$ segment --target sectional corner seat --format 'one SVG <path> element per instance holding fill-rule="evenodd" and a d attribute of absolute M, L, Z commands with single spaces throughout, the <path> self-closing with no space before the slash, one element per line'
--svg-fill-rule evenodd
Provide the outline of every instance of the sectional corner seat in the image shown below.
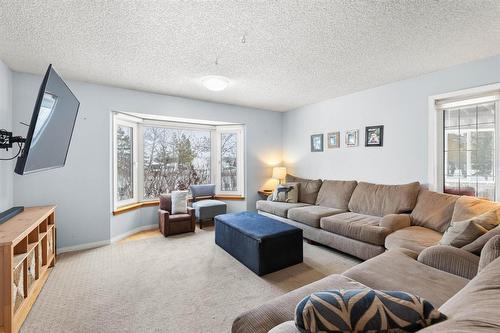
<path fill-rule="evenodd" d="M 460 221 L 477 215 L 492 209 L 497 206 L 494 202 L 470 197 L 445 194 L 423 189 L 418 182 L 400 185 L 383 185 L 352 181 L 326 180 L 310 180 L 287 175 L 287 182 L 299 183 L 299 199 L 297 203 L 274 202 L 269 200 L 258 200 L 256 206 L 259 213 L 293 225 L 302 229 L 304 238 L 333 248 L 365 260 L 375 257 L 388 249 L 405 248 L 418 253 L 429 247 L 437 244 L 452 221 Z"/>

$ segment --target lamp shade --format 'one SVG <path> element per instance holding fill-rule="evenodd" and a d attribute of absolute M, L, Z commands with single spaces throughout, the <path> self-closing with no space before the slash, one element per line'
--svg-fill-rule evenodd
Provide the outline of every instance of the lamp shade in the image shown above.
<path fill-rule="evenodd" d="M 272 178 L 274 178 L 280 180 L 284 180 L 286 177 L 286 168 L 284 167 L 273 167 Z"/>

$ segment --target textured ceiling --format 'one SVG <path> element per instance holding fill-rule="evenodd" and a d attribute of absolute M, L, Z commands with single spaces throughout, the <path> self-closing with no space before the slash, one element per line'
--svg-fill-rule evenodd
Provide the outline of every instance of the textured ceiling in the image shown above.
<path fill-rule="evenodd" d="M 0 3 L 0 58 L 15 70 L 41 74 L 50 62 L 66 78 L 219 102 L 282 111 L 481 58 L 500 54 L 500 1 L 477 0 L 323 1 L 203 1 L 39 1 L 5 0 Z M 233 82 L 224 92 L 211 92 L 201 86 L 199 78 L 210 73 L 228 76 Z M 245 33 L 246 44 L 240 41 Z"/>

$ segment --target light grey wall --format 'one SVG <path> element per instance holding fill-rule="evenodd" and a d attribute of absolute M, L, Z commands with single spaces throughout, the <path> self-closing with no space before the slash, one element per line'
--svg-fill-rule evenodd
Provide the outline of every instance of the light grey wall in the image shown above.
<path fill-rule="evenodd" d="M 68 156 L 67 163 L 64 168 L 23 176 L 16 176 L 14 180 L 14 203 L 28 206 L 52 203 L 58 205 L 57 213 L 58 225 L 58 246 L 63 248 L 109 240 L 114 237 L 135 227 L 157 223 L 153 209 L 112 217 L 110 131 L 111 123 L 111 111 L 122 111 L 241 123 L 246 124 L 246 201 L 230 205 L 238 210 L 255 209 L 258 188 L 270 178 L 271 172 L 270 163 L 281 160 L 281 113 L 148 93 L 106 86 L 73 81 L 68 81 L 68 85 L 81 102 L 81 106 Z M 14 122 L 29 121 L 41 80 L 40 76 L 14 72 L 13 93 Z M 24 134 L 27 128 L 15 126 L 18 132 Z"/>
<path fill-rule="evenodd" d="M 0 127 L 9 131 L 12 131 L 12 72 L 0 59 Z M 13 169 L 14 161 L 0 161 L 0 212 L 12 207 L 13 203 Z M 0 158 L 9 158 L 17 153 L 17 146 L 13 149 L 8 151 L 2 150 L 0 152 Z"/>
<path fill-rule="evenodd" d="M 432 95 L 500 82 L 500 56 L 491 58 L 450 68 L 445 70 L 402 81 L 397 82 L 307 106 L 285 113 L 283 119 L 283 157 L 291 172 L 299 176 L 314 178 L 339 179 L 352 179 L 384 183 L 402 183 L 416 180 L 427 183 L 427 139 L 428 117 L 428 97 Z M 364 147 L 364 127 L 371 125 L 385 125 L 384 147 Z M 310 134 L 325 133 L 325 152 L 310 153 Z M 355 148 L 347 148 L 344 144 L 344 132 L 350 129 L 360 129 L 360 146 Z M 331 149 L 326 148 L 326 132 L 341 131 L 341 148 Z"/>

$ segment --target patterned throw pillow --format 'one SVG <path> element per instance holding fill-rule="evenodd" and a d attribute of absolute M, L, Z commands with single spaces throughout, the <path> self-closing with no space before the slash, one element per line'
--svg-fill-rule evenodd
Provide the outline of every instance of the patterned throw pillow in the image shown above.
<path fill-rule="evenodd" d="M 405 332 L 415 332 L 447 318 L 434 308 L 430 303 L 419 297 L 402 291 L 382 291 L 365 288 L 363 289 L 341 290 L 335 290 L 316 292 L 306 297 L 298 303 L 295 312 L 295 324 L 300 331 L 309 333 L 324 332 L 334 333 L 339 332 L 382 332 L 386 333 Z"/>
<path fill-rule="evenodd" d="M 298 183 L 286 183 L 288 184 L 284 184 L 278 185 L 272 194 L 272 201 L 292 203 L 297 203 L 299 194 L 298 189 Z"/>

